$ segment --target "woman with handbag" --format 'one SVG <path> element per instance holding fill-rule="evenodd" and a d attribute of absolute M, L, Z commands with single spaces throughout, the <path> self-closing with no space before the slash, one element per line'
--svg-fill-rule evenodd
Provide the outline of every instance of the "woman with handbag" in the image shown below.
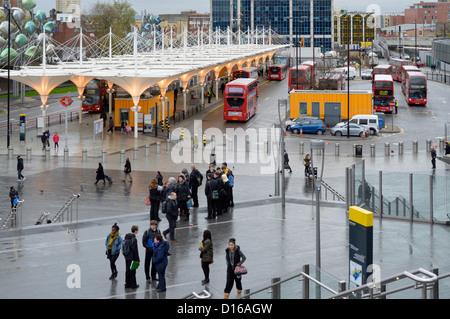
<path fill-rule="evenodd" d="M 226 252 L 227 274 L 226 285 L 224 291 L 224 298 L 228 299 L 234 283 L 235 281 L 236 285 L 237 293 L 236 298 L 240 298 L 242 291 L 241 274 L 236 275 L 235 272 L 236 268 L 244 267 L 241 265 L 245 262 L 246 258 L 240 249 L 240 247 L 236 245 L 236 241 L 234 238 L 230 238 L 228 243 L 228 247 L 225 252 Z"/>
<path fill-rule="evenodd" d="M 203 239 L 201 243 L 200 242 L 200 246 L 199 250 L 200 250 L 201 265 L 205 278 L 205 279 L 200 283 L 205 284 L 209 283 L 210 279 L 209 278 L 209 271 L 210 273 L 209 265 L 213 263 L 213 247 L 211 233 L 208 229 L 203 232 Z"/>

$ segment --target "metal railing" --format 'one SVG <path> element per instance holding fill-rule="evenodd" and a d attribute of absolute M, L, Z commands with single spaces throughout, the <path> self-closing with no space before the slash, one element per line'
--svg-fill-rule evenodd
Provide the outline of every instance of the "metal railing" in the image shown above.
<path fill-rule="evenodd" d="M 21 228 L 22 226 L 22 215 L 23 211 L 22 206 L 24 200 L 19 200 L 16 205 L 12 207 L 8 215 L 5 219 L 2 225 L 1 229 L 12 229 Z"/>
<path fill-rule="evenodd" d="M 385 299 L 389 296 L 394 296 L 394 298 L 414 298 L 414 291 L 419 290 L 421 299 L 430 299 L 449 298 L 447 294 L 441 296 L 440 286 L 439 283 L 444 279 L 450 277 L 450 272 L 439 276 L 439 269 L 434 269 L 430 271 L 421 268 L 411 271 L 404 271 L 400 273 L 378 281 L 379 282 L 371 282 L 352 289 L 346 289 L 346 282 L 335 278 L 330 284 L 325 284 L 326 279 L 322 280 L 320 278 L 325 276 L 323 270 L 316 268 L 315 276 L 311 275 L 310 265 L 303 265 L 302 270 L 283 279 L 277 278 L 271 279 L 271 283 L 255 289 L 246 289 L 240 299 L 263 298 L 268 294 L 270 299 L 281 299 L 283 295 L 291 299 L 309 299 L 313 298 L 318 299 Z M 315 291 L 315 295 L 311 293 L 311 284 Z M 398 286 L 403 280 L 404 285 Z M 291 287 L 296 287 L 295 291 Z"/>
<path fill-rule="evenodd" d="M 58 222 L 64 222 L 64 221 L 72 223 L 73 221 L 73 204 L 75 203 L 76 204 L 75 219 L 77 223 L 78 221 L 78 199 L 80 196 L 80 194 L 72 194 L 66 202 L 51 221 L 51 223 Z"/>

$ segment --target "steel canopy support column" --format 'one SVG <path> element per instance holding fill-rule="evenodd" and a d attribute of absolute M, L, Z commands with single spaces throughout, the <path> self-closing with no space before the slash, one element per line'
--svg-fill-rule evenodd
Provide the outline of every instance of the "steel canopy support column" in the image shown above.
<path fill-rule="evenodd" d="M 140 96 L 133 96 L 132 98 L 134 105 L 131 109 L 134 113 L 134 138 L 138 139 L 138 113 L 140 112 L 141 108 L 138 104 L 139 104 Z"/>

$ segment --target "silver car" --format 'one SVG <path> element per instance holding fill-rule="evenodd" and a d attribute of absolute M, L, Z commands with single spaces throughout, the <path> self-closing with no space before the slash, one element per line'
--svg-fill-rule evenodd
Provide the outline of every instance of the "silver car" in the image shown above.
<path fill-rule="evenodd" d="M 350 135 L 363 137 L 363 133 L 366 136 L 370 135 L 370 130 L 364 127 L 357 124 L 352 124 L 351 122 L 350 127 Z M 348 131 L 348 125 L 347 123 L 343 124 L 341 123 L 330 129 L 331 136 L 332 135 L 340 136 L 347 135 Z"/>

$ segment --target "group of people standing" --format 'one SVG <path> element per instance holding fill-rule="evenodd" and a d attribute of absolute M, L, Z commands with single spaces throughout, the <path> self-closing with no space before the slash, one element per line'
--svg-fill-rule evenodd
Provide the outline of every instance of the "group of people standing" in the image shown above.
<path fill-rule="evenodd" d="M 45 130 L 47 131 L 42 132 L 41 138 L 42 146 L 42 150 L 44 150 L 47 148 L 45 147 L 50 147 L 50 134 L 49 130 Z M 53 136 L 53 138 L 54 146 L 55 150 L 59 149 L 59 140 L 60 140 L 59 136 L 56 131 Z"/>
<path fill-rule="evenodd" d="M 106 252 L 106 256 L 110 263 L 111 275 L 108 279 L 113 280 L 117 278 L 118 272 L 116 262 L 122 251 L 125 261 L 125 288 L 137 289 L 139 286 L 136 280 L 136 271 L 139 267 L 140 261 L 137 235 L 139 230 L 139 226 L 133 225 L 131 228 L 131 232 L 126 234 L 123 239 L 119 233 L 119 227 L 116 222 L 112 227 L 105 240 Z M 162 233 L 158 228 L 158 221 L 152 219 L 150 223 L 150 228 L 145 231 L 142 237 L 142 245 L 145 250 L 145 254 L 144 271 L 147 283 L 157 282 L 156 291 L 160 293 L 166 291 L 166 280 L 165 275 L 168 264 L 170 253 L 170 243 L 163 239 Z M 225 258 L 227 267 L 226 274 L 226 284 L 224 290 L 224 299 L 228 298 L 235 282 L 237 293 L 236 298 L 241 297 L 242 289 L 241 275 L 235 273 L 236 266 L 241 266 L 245 262 L 246 257 L 240 249 L 234 238 L 230 238 L 228 242 L 228 246 L 225 251 Z M 200 253 L 201 268 L 203 272 L 204 278 L 201 282 L 203 285 L 210 283 L 210 266 L 214 261 L 214 256 L 212 236 L 210 230 L 204 230 L 202 240 L 198 249 Z"/>

